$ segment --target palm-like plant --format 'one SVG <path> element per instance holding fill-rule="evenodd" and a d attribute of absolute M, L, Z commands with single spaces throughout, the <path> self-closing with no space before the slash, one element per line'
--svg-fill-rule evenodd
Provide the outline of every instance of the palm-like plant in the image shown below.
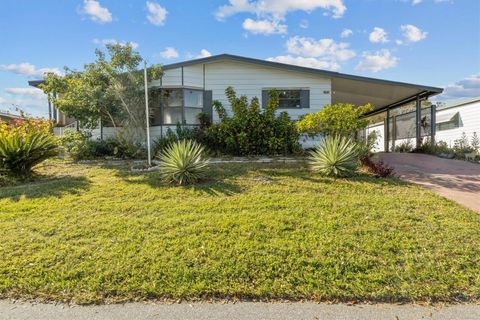
<path fill-rule="evenodd" d="M 321 141 L 320 145 L 310 152 L 309 163 L 311 169 L 322 174 L 327 176 L 342 177 L 348 176 L 354 173 L 358 165 L 358 151 L 355 142 L 347 138 L 338 136 L 328 136 Z"/>
<path fill-rule="evenodd" d="M 4 170 L 13 175 L 22 177 L 26 177 L 30 175 L 34 166 L 49 158 L 53 157 L 58 154 L 57 142 L 56 138 L 50 133 L 42 131 L 21 132 L 19 129 L 11 132 L 0 132 L 0 169 Z"/>
<path fill-rule="evenodd" d="M 159 156 L 160 164 L 160 173 L 163 180 L 170 183 L 175 183 L 181 185 L 194 183 L 205 176 L 206 171 L 209 161 L 205 156 L 204 147 L 201 145 L 191 140 L 180 140 L 169 145 Z"/>

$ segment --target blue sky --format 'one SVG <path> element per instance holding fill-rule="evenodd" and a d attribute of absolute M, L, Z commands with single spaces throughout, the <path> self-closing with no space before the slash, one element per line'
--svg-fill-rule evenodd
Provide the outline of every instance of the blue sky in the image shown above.
<path fill-rule="evenodd" d="M 84 63 L 94 60 L 94 48 L 102 48 L 106 42 L 132 42 L 149 62 L 166 64 L 202 56 L 228 53 L 337 71 L 345 73 L 437 86 L 446 88 L 443 99 L 480 96 L 480 0 L 217 0 L 154 0 L 150 1 L 130 0 L 41 0 L 1 0 L 0 5 L 0 38 L 2 45 L 0 52 L 0 110 L 14 111 L 16 105 L 34 116 L 46 116 L 46 99 L 40 91 L 28 87 L 27 80 L 41 78 L 43 71 L 61 71 L 64 65 L 80 69 Z"/>

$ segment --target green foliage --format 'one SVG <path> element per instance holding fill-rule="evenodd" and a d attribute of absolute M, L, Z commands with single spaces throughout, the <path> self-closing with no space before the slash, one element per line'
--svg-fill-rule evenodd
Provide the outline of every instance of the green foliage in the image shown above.
<path fill-rule="evenodd" d="M 480 140 L 476 132 L 473 132 L 471 140 L 471 144 L 470 144 L 473 149 L 478 152 L 479 150 L 480 152 Z"/>
<path fill-rule="evenodd" d="M 453 151 L 455 155 L 456 158 L 463 159 L 465 158 L 465 153 L 471 153 L 475 151 L 475 150 L 469 143 L 468 138 L 465 132 L 462 132 L 462 136 L 454 141 Z"/>
<path fill-rule="evenodd" d="M 309 165 L 312 170 L 320 173 L 326 176 L 341 177 L 351 176 L 355 171 L 357 169 L 359 157 L 357 145 L 353 141 L 348 138 L 339 136 L 326 136 L 314 150 L 310 152 Z"/>
<path fill-rule="evenodd" d="M 414 148 L 412 141 L 409 139 L 407 139 L 399 144 L 392 146 L 393 152 L 397 152 L 404 153 L 412 152 Z"/>
<path fill-rule="evenodd" d="M 96 62 L 85 64 L 83 72 L 65 67 L 65 75 L 48 74 L 42 87 L 45 92 L 51 94 L 50 98 L 57 108 L 69 116 L 81 121 L 83 126 L 93 128 L 98 124 L 98 120 L 115 125 L 144 127 L 145 118 L 144 101 L 144 91 L 138 89 L 143 87 L 144 80 L 141 63 L 143 60 L 138 52 L 134 51 L 131 44 L 122 45 L 118 44 L 107 45 L 107 53 L 96 50 Z M 157 79 L 161 74 L 161 68 L 158 64 L 148 67 L 148 79 Z M 54 93 L 59 94 L 54 97 Z"/>
<path fill-rule="evenodd" d="M 167 129 L 166 133 L 162 136 L 156 139 L 153 144 L 153 154 L 157 155 L 162 152 L 163 152 L 165 148 L 172 144 L 181 140 L 197 140 L 201 134 L 201 130 L 191 129 L 187 127 L 177 124 L 174 132 L 171 128 Z"/>
<path fill-rule="evenodd" d="M 160 172 L 162 180 L 171 183 L 182 185 L 194 183 L 205 177 L 206 171 L 209 161 L 204 154 L 204 147 L 196 142 L 191 140 L 181 140 L 170 145 L 159 155 L 160 165 Z"/>
<path fill-rule="evenodd" d="M 58 147 L 57 140 L 50 132 L 43 130 L 36 130 L 29 127 L 17 127 L 10 130 L 0 130 L 0 170 L 14 176 L 22 178 L 29 177 L 32 173 L 32 168 L 38 164 L 58 154 Z"/>
<path fill-rule="evenodd" d="M 369 158 L 373 157 L 373 149 L 376 147 L 377 143 L 376 141 L 378 137 L 376 130 L 369 133 L 369 134 L 364 140 L 358 141 L 356 143 L 357 150 L 359 159 L 362 161 L 362 159 Z"/>
<path fill-rule="evenodd" d="M 305 115 L 301 120 L 297 122 L 297 128 L 299 132 L 311 135 L 323 134 L 324 135 L 337 135 L 350 137 L 360 130 L 365 128 L 368 124 L 368 120 L 366 118 L 362 118 L 363 115 L 373 110 L 373 106 L 371 104 L 355 107 L 353 104 L 337 103 L 332 105 L 328 105 L 318 112 Z"/>
<path fill-rule="evenodd" d="M 100 158 L 111 157 L 126 159 L 137 159 L 146 157 L 146 148 L 141 144 L 129 141 L 119 134 L 116 138 L 109 138 L 104 140 L 98 139 L 91 139 L 91 134 L 87 131 L 65 130 L 64 134 L 60 139 L 60 143 L 63 149 L 68 156 L 75 161 Z"/>
<path fill-rule="evenodd" d="M 212 125 L 206 129 L 202 138 L 202 142 L 210 149 L 221 153 L 235 155 L 260 155 L 289 154 L 295 152 L 299 147 L 297 143 L 298 135 L 294 124 L 286 112 L 282 112 L 277 116 L 275 113 L 278 107 L 278 92 L 274 90 L 269 91 L 269 102 L 265 109 L 261 110 L 259 101 L 256 96 L 249 102 L 246 96 L 237 97 L 233 87 L 228 87 L 225 92 L 232 110 L 232 115 L 230 118 L 223 106 L 218 100 L 213 103 L 215 110 L 219 116 L 220 123 Z"/>

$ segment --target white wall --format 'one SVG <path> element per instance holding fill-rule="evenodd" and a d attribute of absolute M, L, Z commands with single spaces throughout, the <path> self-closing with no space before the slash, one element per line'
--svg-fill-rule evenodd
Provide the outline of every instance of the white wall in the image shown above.
<path fill-rule="evenodd" d="M 384 126 L 383 122 L 379 123 L 370 125 L 366 128 L 366 136 L 367 136 L 372 132 L 376 132 L 377 135 L 376 144 L 373 150 L 375 152 L 384 152 L 385 147 L 384 138 Z"/>
<path fill-rule="evenodd" d="M 453 146 L 455 140 L 461 138 L 463 132 L 465 132 L 470 142 L 473 132 L 475 132 L 480 136 L 480 100 L 475 102 L 456 107 L 441 110 L 436 113 L 437 117 L 442 114 L 450 113 L 459 112 L 460 118 L 460 127 L 448 130 L 436 131 L 436 141 L 442 141 L 446 142 L 449 146 Z"/>
<path fill-rule="evenodd" d="M 310 89 L 310 109 L 285 109 L 280 111 L 287 111 L 294 120 L 304 114 L 317 112 L 326 105 L 331 103 L 331 82 L 329 78 L 324 78 L 305 73 L 283 70 L 275 68 L 261 66 L 247 63 L 230 61 L 219 61 L 205 66 L 205 84 L 206 90 L 212 90 L 213 99 L 221 101 L 224 107 L 229 111 L 232 111 L 225 95 L 225 90 L 228 86 L 232 86 L 236 91 L 238 95 L 245 95 L 250 99 L 256 96 L 261 100 L 262 93 L 262 89 L 267 88 L 275 88 Z M 217 116 L 214 112 L 214 120 L 218 120 Z M 323 92 L 328 90 L 328 94 Z"/>
<path fill-rule="evenodd" d="M 254 97 L 258 97 L 261 103 L 262 89 L 269 88 L 277 88 L 306 89 L 310 90 L 310 108 L 306 109 L 283 109 L 280 111 L 287 111 L 294 120 L 304 114 L 317 112 L 326 105 L 331 103 L 331 79 L 295 71 L 289 71 L 242 62 L 230 61 L 219 61 L 205 65 L 205 90 L 212 90 L 213 100 L 220 100 L 228 112 L 232 112 L 225 95 L 225 90 L 228 86 L 232 86 L 236 91 L 238 96 L 245 95 L 250 99 Z M 203 88 L 203 65 L 185 66 L 183 71 L 184 77 L 184 86 Z M 182 84 L 181 73 L 181 68 L 165 70 L 162 80 L 162 86 L 179 86 Z M 218 115 L 214 112 L 214 121 L 218 121 Z"/>

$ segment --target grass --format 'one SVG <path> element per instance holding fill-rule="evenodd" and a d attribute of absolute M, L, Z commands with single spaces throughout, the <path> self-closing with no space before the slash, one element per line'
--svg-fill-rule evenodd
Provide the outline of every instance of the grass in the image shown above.
<path fill-rule="evenodd" d="M 352 301 L 433 301 L 476 300 L 480 299 L 480 216 L 424 189 L 392 179 L 383 180 L 365 176 L 336 180 L 313 175 L 298 164 L 237 164 L 213 166 L 210 180 L 197 186 L 175 187 L 160 184 L 157 171 L 134 176 L 124 167 L 51 161 L 37 170 L 48 175 L 30 184 L 0 188 L 0 296 L 92 303 L 152 299 L 270 299 Z"/>

